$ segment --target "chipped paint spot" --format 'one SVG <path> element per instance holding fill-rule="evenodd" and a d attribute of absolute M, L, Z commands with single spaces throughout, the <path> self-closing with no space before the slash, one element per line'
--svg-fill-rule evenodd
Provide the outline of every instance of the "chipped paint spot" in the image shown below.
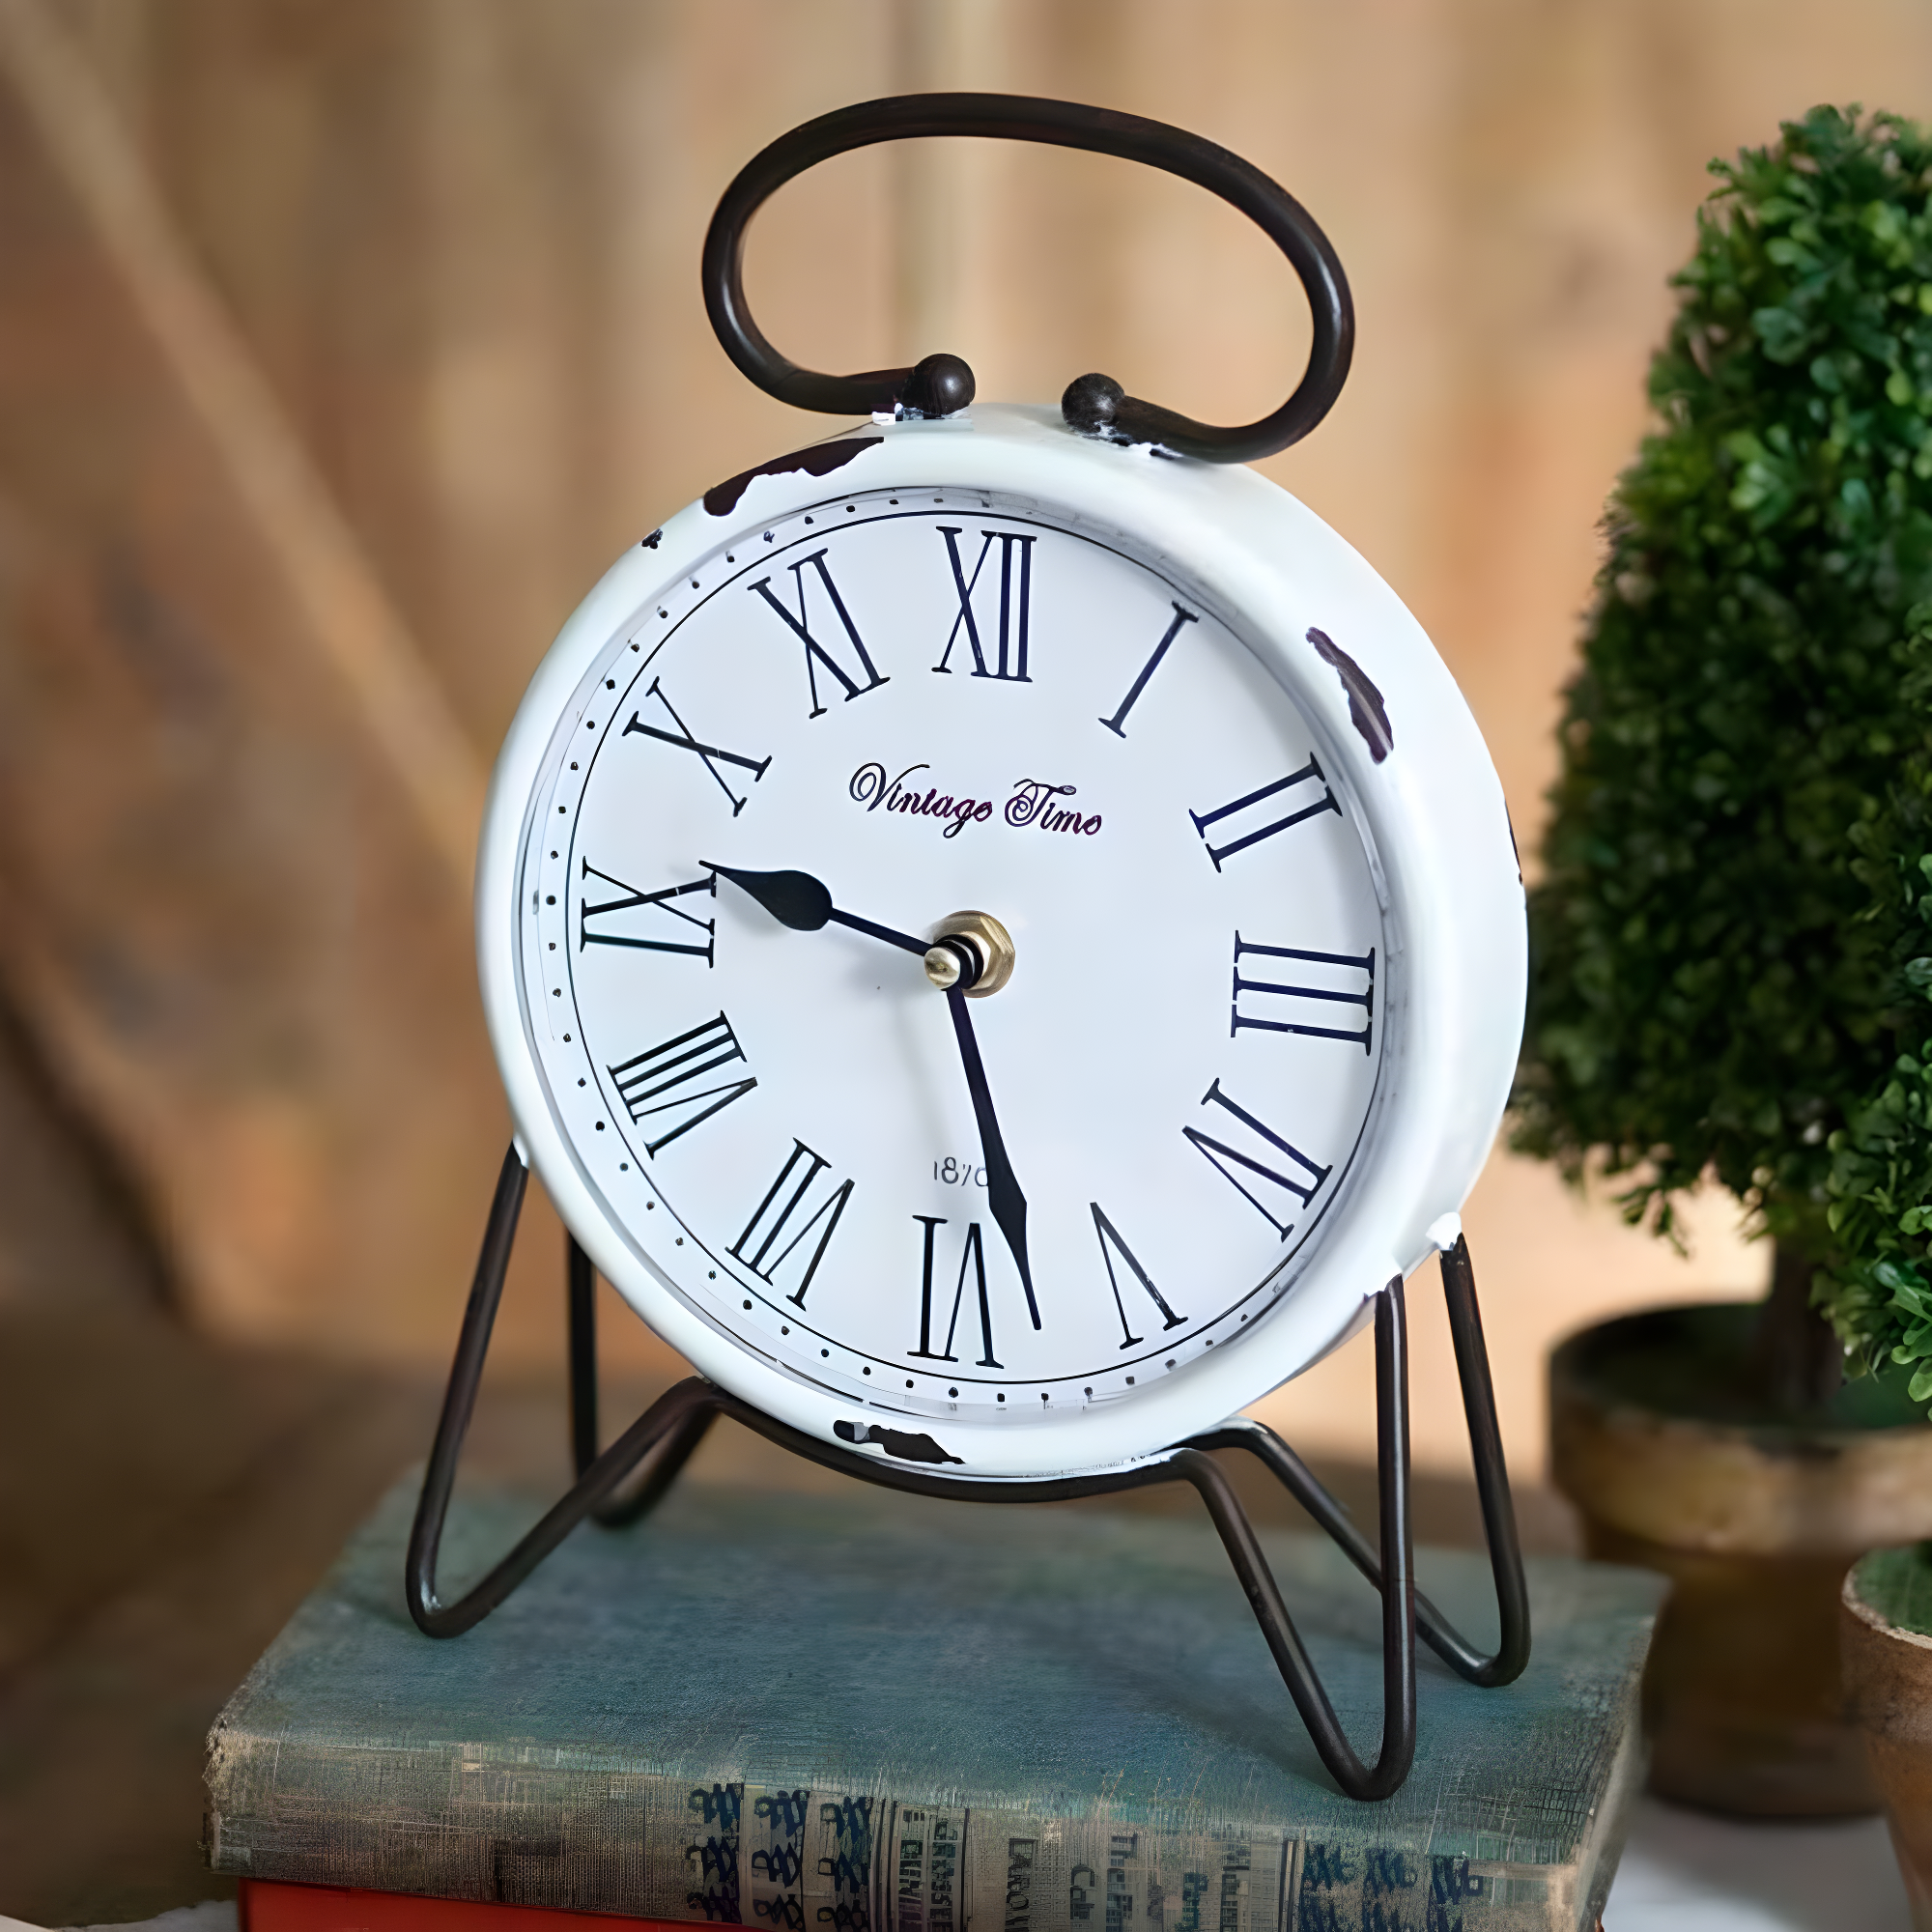
<path fill-rule="evenodd" d="M 659 545 L 662 535 L 662 527 L 654 530 L 641 541 L 640 547 L 655 550 Z"/>
<path fill-rule="evenodd" d="M 888 1454 L 899 1459 L 929 1463 L 963 1463 L 963 1460 L 948 1453 L 928 1435 L 895 1431 L 877 1425 L 858 1424 L 839 1419 L 834 1425 L 835 1434 L 849 1443 L 876 1443 Z"/>
<path fill-rule="evenodd" d="M 720 518 L 734 510 L 752 481 L 760 476 L 801 472 L 817 478 L 840 468 L 884 439 L 867 436 L 819 443 L 754 467 L 714 487 L 702 498 L 707 513 Z"/>
<path fill-rule="evenodd" d="M 1320 629 L 1312 628 L 1305 634 L 1321 658 L 1336 669 L 1349 698 L 1350 720 L 1369 749 L 1374 763 L 1383 762 L 1394 747 L 1393 732 L 1381 694 L 1354 661 Z"/>

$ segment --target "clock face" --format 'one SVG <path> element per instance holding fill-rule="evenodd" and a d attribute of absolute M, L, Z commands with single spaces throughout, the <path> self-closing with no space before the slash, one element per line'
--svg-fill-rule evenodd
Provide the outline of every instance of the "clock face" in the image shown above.
<path fill-rule="evenodd" d="M 899 488 L 842 497 L 732 533 L 616 627 L 560 719 L 525 818 L 517 943 L 524 1021 L 555 1122 L 609 1218 L 670 1292 L 714 1331 L 804 1383 L 919 1418 L 1057 1420 L 1133 1400 L 1252 1334 L 1311 1261 L 1371 1144 L 1392 992 L 1380 877 L 1361 817 L 1308 720 L 1257 657 L 1188 588 L 1069 514 L 979 490 Z M 810 873 L 840 913 L 923 942 L 952 914 L 988 913 L 1012 938 L 1011 979 L 970 1002 L 936 989 L 916 952 L 843 923 L 793 930 L 726 873 Z M 955 1007 L 967 1016 L 1012 1180 L 1008 1190 L 980 1127 Z"/>

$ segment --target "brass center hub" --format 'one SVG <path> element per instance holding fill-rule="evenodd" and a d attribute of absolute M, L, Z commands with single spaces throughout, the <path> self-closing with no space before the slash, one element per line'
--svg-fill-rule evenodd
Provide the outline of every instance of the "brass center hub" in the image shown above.
<path fill-rule="evenodd" d="M 957 949 L 966 948 L 977 963 L 977 975 L 966 988 L 966 998 L 986 998 L 1009 983 L 1017 957 L 1013 942 L 1004 925 L 989 914 L 969 910 L 955 913 L 939 922 L 933 931 L 934 943 L 924 956 L 924 969 L 933 985 L 950 990 L 963 976 Z"/>

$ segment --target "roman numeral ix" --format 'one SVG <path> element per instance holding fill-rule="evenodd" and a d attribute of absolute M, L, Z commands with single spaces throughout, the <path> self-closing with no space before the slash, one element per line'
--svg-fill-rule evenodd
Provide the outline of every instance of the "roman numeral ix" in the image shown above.
<path fill-rule="evenodd" d="M 923 1227 L 923 1241 L 919 1347 L 907 1353 L 914 1358 L 951 1362 L 958 1360 L 952 1350 L 968 1267 L 974 1270 L 983 1350 L 977 1365 L 997 1368 L 1004 1366 L 995 1357 L 980 1224 L 970 1222 L 961 1248 L 960 1264 L 942 1349 L 936 1351 L 931 1349 L 933 1282 L 935 1264 L 936 1228 L 947 1224 L 946 1218 L 916 1214 L 913 1218 Z"/>
<path fill-rule="evenodd" d="M 1341 816 L 1341 808 L 1325 781 L 1320 764 L 1312 755 L 1306 765 L 1292 774 L 1208 813 L 1188 812 L 1218 872 L 1224 860 L 1325 810 Z M 1321 799 L 1216 848 L 1208 838 L 1208 827 L 1277 795 L 1308 782 L 1322 784 Z"/>
<path fill-rule="evenodd" d="M 768 1284 L 773 1284 L 777 1271 L 817 1228 L 817 1241 L 810 1251 L 795 1293 L 785 1297 L 800 1308 L 853 1190 L 852 1179 L 831 1189 L 817 1208 L 804 1217 L 783 1246 L 773 1252 L 829 1162 L 794 1137 L 793 1150 L 729 1252 Z M 746 1252 L 755 1238 L 757 1246 Z"/>
<path fill-rule="evenodd" d="M 1164 1329 L 1170 1330 L 1184 1323 L 1186 1319 L 1176 1314 L 1096 1202 L 1090 1204 L 1102 1258 L 1123 1330 L 1122 1349 L 1138 1345 L 1143 1339 L 1133 1333 L 1126 1313 L 1109 1243 L 1162 1316 Z"/>
<path fill-rule="evenodd" d="M 1028 665 L 1032 547 L 1037 539 L 1033 535 L 1003 531 L 981 531 L 982 542 L 970 578 L 964 572 L 957 542 L 963 531 L 959 526 L 938 526 L 948 553 L 958 606 L 941 661 L 931 668 L 938 674 L 950 674 L 950 657 L 963 628 L 973 664 L 972 677 L 1030 683 Z M 995 542 L 1001 551 L 998 578 L 997 651 L 990 670 L 974 604 L 974 593 Z"/>
<path fill-rule="evenodd" d="M 1215 1079 L 1201 1105 L 1217 1104 L 1269 1148 L 1294 1165 L 1288 1174 L 1191 1125 L 1181 1128 L 1184 1136 L 1277 1231 L 1284 1241 L 1293 1229 L 1293 1220 L 1280 1221 L 1265 1201 L 1242 1178 L 1243 1172 L 1252 1178 L 1254 1185 L 1268 1184 L 1293 1197 L 1305 1208 L 1333 1169 L 1316 1163 L 1224 1094 Z M 1306 1179 L 1293 1178 L 1296 1169 Z M 1275 1200 L 1277 1209 L 1285 1205 Z"/>
<path fill-rule="evenodd" d="M 642 735 L 693 753 L 698 756 L 732 805 L 734 818 L 742 810 L 747 800 L 734 792 L 719 767 L 720 762 L 751 771 L 755 783 L 772 762 L 769 755 L 761 761 L 695 739 L 663 692 L 660 680 L 654 678 L 645 696 L 657 698 L 677 728 L 676 733 L 641 722 L 640 712 L 635 712 L 620 735 Z"/>
<path fill-rule="evenodd" d="M 755 1077 L 724 1081 L 709 1086 L 694 1085 L 728 1063 L 746 1059 L 724 1013 L 608 1069 L 634 1124 L 641 1125 L 661 1115 L 677 1115 L 681 1109 L 696 1109 L 666 1126 L 669 1129 L 644 1144 L 651 1156 L 756 1087 Z"/>
<path fill-rule="evenodd" d="M 580 900 L 580 951 L 593 944 L 704 957 L 708 967 L 714 964 L 715 921 L 699 919 L 671 902 L 677 898 L 700 893 L 716 896 L 716 873 L 708 873 L 704 878 L 671 886 L 653 893 L 643 893 L 612 875 L 591 867 L 586 859 L 582 860 L 583 882 L 594 876 L 624 895 L 594 904 L 585 897 Z M 638 937 L 590 929 L 592 920 L 639 908 L 656 908 L 705 936 L 701 946 L 688 938 L 677 940 Z"/>
<path fill-rule="evenodd" d="M 1360 956 L 1261 945 L 1243 940 L 1237 931 L 1235 936 L 1234 981 L 1231 1037 L 1244 1028 L 1341 1040 L 1361 1045 L 1366 1053 L 1372 1050 L 1376 960 L 1375 949 Z M 1296 984 L 1243 977 L 1242 961 L 1245 955 L 1298 962 L 1298 968 L 1253 968 L 1249 971 L 1294 972 L 1297 978 L 1312 977 L 1299 968 L 1318 967 L 1338 969 L 1333 977 L 1350 980 L 1363 976 L 1359 991 L 1348 986 Z M 1240 1004 L 1243 994 L 1270 996 L 1312 1003 L 1309 1011 L 1294 1020 L 1242 1013 Z M 1359 1031 L 1315 1023 L 1318 1017 L 1344 1019 L 1353 1015 L 1329 1012 L 1328 1008 L 1358 1007 L 1363 1023 Z M 1271 1005 L 1265 1011 L 1278 1013 L 1281 1009 Z"/>
<path fill-rule="evenodd" d="M 825 561 L 825 547 L 790 565 L 798 606 L 797 616 L 771 591 L 769 576 L 747 587 L 761 597 L 802 642 L 812 707 L 808 717 L 816 719 L 828 708 L 819 697 L 814 666 L 823 667 L 842 689 L 846 702 L 891 680 L 875 668 Z M 807 582 L 804 572 L 812 567 L 837 615 L 866 681 L 862 685 L 810 628 L 807 605 Z"/>

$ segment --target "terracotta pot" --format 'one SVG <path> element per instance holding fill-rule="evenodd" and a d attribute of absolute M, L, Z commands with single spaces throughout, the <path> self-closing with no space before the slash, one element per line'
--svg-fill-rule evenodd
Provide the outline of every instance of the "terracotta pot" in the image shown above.
<path fill-rule="evenodd" d="M 1882 1795 L 1891 1835 L 1904 1877 L 1916 1932 L 1932 1932 L 1932 1550 L 1919 1547 L 1876 1551 L 1860 1561 L 1843 1582 L 1840 1611 L 1843 1673 L 1850 1716 L 1861 1725 L 1873 1776 Z"/>
<path fill-rule="evenodd" d="M 1675 1583 L 1658 1623 L 1644 1683 L 1644 1714 L 1652 1750 L 1651 1788 L 1666 1798 L 1734 1814 L 1787 1817 L 1855 1815 L 1880 1808 L 1861 1734 L 1846 1717 L 1838 1656 L 1839 1588 L 1848 1566 L 1872 1547 L 1932 1537 L 1932 1434 L 1898 1391 L 1867 1381 L 1847 1384 L 1822 1416 L 1796 1421 L 1767 1412 L 1740 1385 L 1757 1309 L 1747 1303 L 1660 1310 L 1598 1325 L 1562 1344 L 1551 1360 L 1552 1480 L 1580 1511 L 1590 1556 L 1660 1570 Z"/>

